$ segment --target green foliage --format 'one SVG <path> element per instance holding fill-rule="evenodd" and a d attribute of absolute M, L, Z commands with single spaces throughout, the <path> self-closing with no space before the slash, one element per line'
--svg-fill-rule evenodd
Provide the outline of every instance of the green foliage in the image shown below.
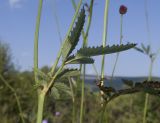
<path fill-rule="evenodd" d="M 62 78 L 67 77 L 71 77 L 80 75 L 80 71 L 77 69 L 70 69 L 66 68 L 68 69 L 64 69 L 57 75 L 56 80 Z"/>
<path fill-rule="evenodd" d="M 123 45 L 124 44 L 120 45 L 114 45 L 110 47 L 111 46 L 102 47 L 104 46 L 96 47 L 89 47 L 81 48 L 81 49 L 77 51 L 76 57 L 80 57 L 84 56 L 88 57 L 93 56 L 101 55 L 114 53 L 122 51 L 127 50 L 136 46 L 136 44 L 129 44 Z"/>
<path fill-rule="evenodd" d="M 75 48 L 79 40 L 79 38 L 81 34 L 82 29 L 85 21 L 85 12 L 84 8 L 83 8 L 80 13 L 76 23 L 75 22 L 75 27 L 73 29 L 70 33 L 70 36 L 68 36 L 64 43 L 62 50 L 62 55 L 65 60 L 72 52 Z"/>
<path fill-rule="evenodd" d="M 54 99 L 60 99 L 60 95 L 58 89 L 56 87 L 52 87 L 51 91 L 51 95 L 52 95 Z"/>
<path fill-rule="evenodd" d="M 58 90 L 63 92 L 66 93 L 71 96 L 71 92 L 69 87 L 65 84 L 61 82 L 62 83 L 56 82 L 58 83 L 55 83 L 54 87 L 58 89 Z"/>

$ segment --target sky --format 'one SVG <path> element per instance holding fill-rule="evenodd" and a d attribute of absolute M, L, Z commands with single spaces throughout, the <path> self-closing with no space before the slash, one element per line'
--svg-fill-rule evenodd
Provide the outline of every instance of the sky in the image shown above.
<path fill-rule="evenodd" d="M 10 46 L 13 61 L 18 69 L 23 70 L 32 70 L 33 66 L 33 52 L 34 38 L 35 26 L 39 0 L 0 0 L 0 40 L 6 43 Z M 44 0 L 43 4 L 43 8 L 39 38 L 39 67 L 46 65 L 51 66 L 56 58 L 58 52 L 60 47 L 60 40 L 57 29 L 56 21 L 54 12 L 56 13 L 58 20 L 60 32 L 62 39 L 64 39 L 74 14 L 74 10 L 70 0 Z M 120 32 L 120 18 L 119 9 L 120 5 L 125 5 L 128 9 L 127 13 L 123 16 L 123 43 L 125 44 L 129 42 L 133 43 L 137 43 L 137 46 L 141 46 L 141 42 L 147 45 L 149 40 L 147 30 L 145 14 L 145 8 L 144 4 L 145 0 L 110 0 L 109 9 L 109 17 L 107 39 L 107 45 L 119 44 Z M 121 52 L 120 55 L 115 73 L 115 75 L 120 76 L 147 76 L 149 72 L 150 61 L 148 57 L 138 52 L 133 49 L 127 51 Z M 105 0 L 96 0 L 93 9 L 93 16 L 90 30 L 88 40 L 89 41 L 88 46 L 98 46 L 102 44 L 103 23 L 103 19 Z M 156 52 L 160 47 L 160 17 L 159 12 L 160 0 L 147 0 L 147 6 L 149 22 L 151 43 L 153 52 Z M 106 55 L 105 66 L 105 75 L 111 75 L 113 67 L 115 60 L 116 54 Z M 160 76 L 160 57 L 157 57 L 153 69 L 153 76 Z M 101 56 L 97 56 L 99 57 L 95 57 L 95 64 L 97 69 L 100 75 L 101 63 Z M 95 74 L 92 65 L 87 65 L 87 74 Z M 82 39 L 80 39 L 77 49 L 82 45 Z M 83 3 L 88 2 L 90 0 L 83 0 Z M 78 3 L 78 0 L 75 1 Z"/>

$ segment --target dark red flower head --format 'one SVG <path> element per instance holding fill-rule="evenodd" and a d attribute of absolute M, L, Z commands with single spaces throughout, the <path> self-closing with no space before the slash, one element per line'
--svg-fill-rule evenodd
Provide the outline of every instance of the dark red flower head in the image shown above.
<path fill-rule="evenodd" d="M 123 5 L 121 5 L 119 9 L 119 13 L 123 15 L 124 13 L 125 15 L 127 11 L 127 7 Z"/>

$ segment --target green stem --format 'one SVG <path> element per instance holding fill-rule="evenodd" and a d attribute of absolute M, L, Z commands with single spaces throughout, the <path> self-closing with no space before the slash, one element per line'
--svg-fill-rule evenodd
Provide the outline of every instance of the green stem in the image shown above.
<path fill-rule="evenodd" d="M 120 46 L 122 44 L 122 39 L 123 39 L 123 28 L 122 27 L 123 27 L 123 15 L 121 14 L 121 18 L 120 18 Z M 116 55 L 116 59 L 114 64 L 113 71 L 112 71 L 112 75 L 111 75 L 111 82 L 113 81 L 114 73 L 115 73 L 115 69 L 116 69 L 117 63 L 118 62 L 118 58 L 119 58 L 119 53 L 117 53 L 117 55 Z M 112 83 L 111 84 L 112 84 Z"/>
<path fill-rule="evenodd" d="M 108 16 L 109 4 L 109 0 L 106 0 L 104 14 L 104 22 L 103 35 L 103 42 L 102 43 L 104 48 L 106 45 L 107 34 L 108 24 Z M 105 55 L 102 56 L 101 70 L 101 78 L 104 78 L 104 69 L 105 65 L 104 67 L 105 59 Z M 104 85 L 104 81 L 102 81 L 101 85 Z M 102 90 L 101 93 L 102 94 L 103 94 Z M 102 97 L 101 100 L 103 101 Z"/>
<path fill-rule="evenodd" d="M 145 7 L 144 5 L 145 9 L 145 14 L 146 22 L 147 32 L 147 37 L 148 35 L 147 39 L 148 37 L 148 42 L 151 48 L 151 36 L 149 23 L 149 19 L 147 7 L 147 0 L 144 0 L 145 4 L 144 2 Z"/>
<path fill-rule="evenodd" d="M 80 123 L 83 123 L 83 119 L 84 109 L 84 89 L 85 75 L 85 65 L 83 65 L 83 77 L 81 91 L 81 100 L 80 113 Z"/>
<path fill-rule="evenodd" d="M 45 95 L 46 93 L 41 91 L 39 95 L 38 96 L 38 107 L 37 118 L 37 122 L 35 123 L 42 123 L 43 113 L 43 109 L 44 105 Z"/>
<path fill-rule="evenodd" d="M 41 18 L 42 8 L 43 0 L 39 0 L 38 15 L 37 14 L 36 27 L 35 33 L 34 44 L 34 68 L 35 82 L 38 83 L 37 72 L 36 72 L 38 68 L 38 42 L 39 36 L 40 22 Z"/>
<path fill-rule="evenodd" d="M 75 96 L 72 84 L 72 81 L 70 77 L 68 78 L 71 91 L 72 95 L 72 102 L 73 104 L 72 109 L 73 107 L 72 112 L 72 123 L 75 123 L 76 121 L 76 110 L 75 112 L 76 108 L 75 101 Z"/>
<path fill-rule="evenodd" d="M 86 34 L 83 29 L 82 31 L 83 41 L 83 47 L 86 47 L 88 43 L 88 35 L 91 24 L 92 17 L 93 5 L 94 0 L 91 0 L 90 3 L 90 10 L 87 23 Z M 87 66 L 83 65 L 83 77 L 82 81 L 81 94 L 81 98 L 80 113 L 80 123 L 84 122 L 83 121 L 84 109 L 84 90 L 85 76 L 85 71 L 86 73 L 85 68 Z M 74 0 L 72 0 L 72 4 L 74 8 L 75 10 L 76 8 L 76 4 Z M 80 65 L 80 71 L 82 69 L 82 65 Z"/>
<path fill-rule="evenodd" d="M 62 40 L 60 28 L 59 21 L 57 14 L 56 8 L 56 4 L 55 0 L 53 0 L 54 4 L 53 2 L 54 7 L 53 8 L 53 12 L 56 24 L 57 28 L 57 31 L 59 36 L 60 44 L 62 44 Z"/>
<path fill-rule="evenodd" d="M 148 103 L 149 99 L 148 101 L 149 97 L 149 96 L 148 92 L 145 96 L 144 110 L 143 113 L 143 123 L 146 123 L 147 116 L 145 115 L 147 115 Z M 154 60 L 151 59 L 149 70 L 148 82 L 149 81 L 153 80 L 152 79 L 152 72 Z"/>
<path fill-rule="evenodd" d="M 23 116 L 23 114 L 21 106 L 20 101 L 14 88 L 10 85 L 8 83 L 0 73 L 0 78 L 5 85 L 13 92 L 16 100 L 19 112 L 19 113 L 22 123 L 25 123 Z"/>
<path fill-rule="evenodd" d="M 108 27 L 108 18 L 109 4 L 109 0 L 106 0 L 104 14 L 104 22 L 103 35 L 103 39 L 101 40 L 103 40 L 102 44 L 104 48 L 106 45 L 107 35 L 108 31 L 107 33 Z M 104 67 L 105 61 L 105 55 L 102 56 L 101 71 L 101 75 L 102 81 L 101 86 L 105 85 L 104 84 L 104 79 L 103 81 L 104 75 L 104 69 L 105 65 Z M 104 114 L 106 107 L 107 104 L 105 102 L 103 105 L 103 99 L 101 96 L 101 101 L 102 111 L 101 115 L 100 122 L 101 123 L 103 122 Z M 103 95 L 103 91 L 100 91 L 100 94 Z"/>
<path fill-rule="evenodd" d="M 101 113 L 100 117 L 101 115 L 99 123 L 103 123 L 104 121 L 104 115 L 106 111 L 107 105 L 107 103 L 104 103 L 102 107 Z"/>

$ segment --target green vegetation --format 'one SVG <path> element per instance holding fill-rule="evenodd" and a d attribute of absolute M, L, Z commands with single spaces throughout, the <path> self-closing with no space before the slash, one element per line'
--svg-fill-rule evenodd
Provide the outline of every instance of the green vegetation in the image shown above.
<path fill-rule="evenodd" d="M 92 47 L 88 46 L 88 38 L 90 27 L 92 20 L 92 12 L 94 0 L 90 0 L 90 5 L 86 4 L 82 5 L 82 0 L 76 5 L 74 0 L 71 1 L 75 10 L 75 13 L 69 28 L 58 52 L 57 57 L 52 67 L 45 66 L 39 69 L 38 51 L 42 49 L 38 49 L 39 42 L 39 35 L 41 16 L 43 5 L 43 0 L 39 0 L 39 4 L 36 24 L 34 44 L 34 67 L 33 71 L 21 71 L 17 70 L 15 65 L 11 61 L 12 57 L 7 44 L 0 42 L 0 105 L 0 114 L 1 122 L 6 123 L 42 123 L 42 121 L 46 119 L 50 123 L 107 123 L 140 123 L 138 122 L 158 123 L 160 108 L 160 99 L 157 97 L 160 96 L 160 83 L 157 81 L 152 81 L 152 69 L 153 63 L 159 53 L 159 49 L 156 54 L 152 52 L 149 44 L 146 48 L 142 43 L 142 48 L 136 47 L 135 43 L 122 44 L 122 16 L 121 14 L 120 43 L 121 44 L 112 46 L 106 45 L 108 20 L 109 0 L 106 0 L 104 15 L 103 44 L 99 46 Z M 104 84 L 105 77 L 104 73 L 105 67 L 105 55 L 108 54 L 117 53 L 116 60 L 111 79 L 112 81 L 119 55 L 119 52 L 128 50 L 134 48 L 138 51 L 149 56 L 151 62 L 150 73 L 147 81 L 122 80 L 124 84 L 123 88 L 119 89 Z M 100 80 L 95 80 L 92 84 L 96 86 L 98 91 L 93 91 L 89 86 L 85 86 L 85 64 L 93 64 L 95 60 L 94 60 L 93 56 L 98 56 L 102 54 L 101 75 Z M 82 32 L 83 44 L 81 48 L 75 52 L 73 52 L 78 44 Z M 86 31 L 85 29 L 86 8 L 89 13 L 87 22 Z M 81 67 L 73 68 L 67 66 L 71 64 L 77 64 Z M 124 6 L 120 13 L 124 14 L 128 9 Z"/>

